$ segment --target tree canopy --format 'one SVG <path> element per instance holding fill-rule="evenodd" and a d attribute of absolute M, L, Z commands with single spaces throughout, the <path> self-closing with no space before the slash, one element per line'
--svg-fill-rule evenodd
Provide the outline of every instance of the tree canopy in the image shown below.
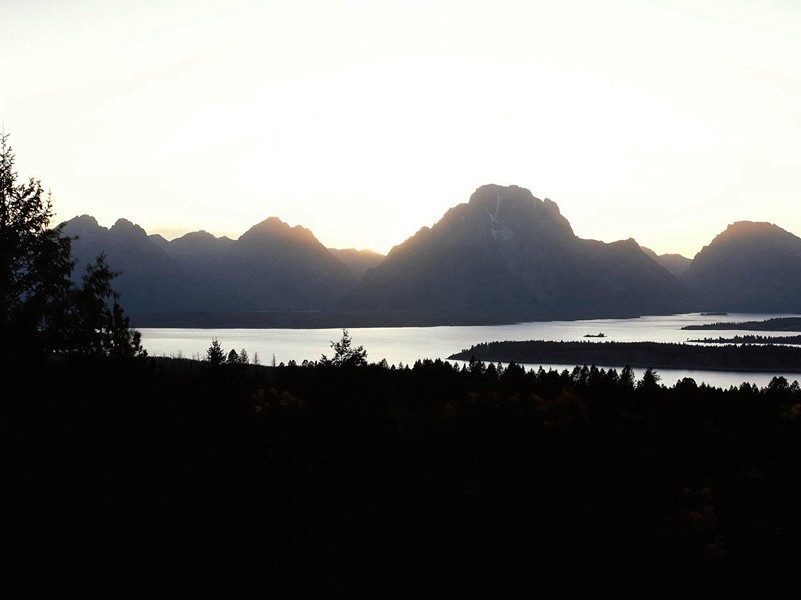
<path fill-rule="evenodd" d="M 341 339 L 335 342 L 333 341 L 329 344 L 334 351 L 334 355 L 330 360 L 325 354 L 321 358 L 321 363 L 338 367 L 355 367 L 367 365 L 367 352 L 363 346 L 353 347 L 353 342 L 347 329 L 342 329 L 343 333 Z"/>
<path fill-rule="evenodd" d="M 71 278 L 74 266 L 71 254 L 71 239 L 62 236 L 60 227 L 51 227 L 53 208 L 50 193 L 45 194 L 41 182 L 32 178 L 20 183 L 15 168 L 15 154 L 8 142 L 8 134 L 0 135 L 0 333 L 6 342 L 3 352 L 14 356 L 45 355 L 53 352 L 86 355 L 129 357 L 143 355 L 139 333 L 131 329 L 111 282 L 117 274 L 110 270 L 103 255 L 87 267 L 80 286 L 75 285 Z"/>

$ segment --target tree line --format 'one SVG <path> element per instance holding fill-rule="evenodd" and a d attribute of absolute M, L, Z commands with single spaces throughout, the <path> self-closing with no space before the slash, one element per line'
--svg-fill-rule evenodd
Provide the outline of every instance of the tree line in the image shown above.
<path fill-rule="evenodd" d="M 524 363 L 630 365 L 639 367 L 777 372 L 801 373 L 801 348 L 776 345 L 749 345 L 703 346 L 685 343 L 554 341 L 532 340 L 528 341 L 507 341 L 480 343 L 451 356 L 451 359 L 469 360 L 472 356 L 484 361 L 496 361 Z"/>
<path fill-rule="evenodd" d="M 74 280 L 74 261 L 71 255 L 71 239 L 61 236 L 60 228 L 51 226 L 53 211 L 51 195 L 45 192 L 41 182 L 32 178 L 21 182 L 15 169 L 15 155 L 6 133 L 0 136 L 0 335 L 3 358 L 10 361 L 59 355 L 103 356 L 124 359 L 144 356 L 139 333 L 132 329 L 112 285 L 116 273 L 111 270 L 102 254 L 88 266 L 77 284 Z"/>

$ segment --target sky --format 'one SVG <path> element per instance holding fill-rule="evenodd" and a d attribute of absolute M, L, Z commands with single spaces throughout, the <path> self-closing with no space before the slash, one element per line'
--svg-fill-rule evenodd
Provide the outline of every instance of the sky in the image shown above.
<path fill-rule="evenodd" d="M 612 241 L 631 237 L 659 253 L 678 252 L 690 258 L 730 223 L 741 220 L 769 221 L 801 236 L 801 0 L 560 0 L 556 1 L 400 0 L 184 1 L 171 0 L 1 0 L 0 122 L 16 152 L 19 176 L 39 179 L 52 191 L 57 221 L 88 213 L 108 227 L 121 216 L 169 239 L 199 229 L 235 237 L 270 215 L 311 229 L 325 246 L 369 248 L 383 253 L 441 216 L 483 184 L 517 184 L 557 203 L 579 237 Z"/>

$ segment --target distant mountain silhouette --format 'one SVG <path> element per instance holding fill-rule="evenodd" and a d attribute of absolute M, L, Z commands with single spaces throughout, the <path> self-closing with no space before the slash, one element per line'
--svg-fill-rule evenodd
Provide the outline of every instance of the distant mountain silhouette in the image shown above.
<path fill-rule="evenodd" d="M 801 239 L 771 224 L 736 222 L 691 260 L 676 254 L 658 255 L 631 239 L 610 243 L 578 238 L 554 201 L 536 199 L 528 190 L 515 186 L 486 185 L 478 189 L 467 202 L 451 208 L 432 228 L 424 227 L 385 256 L 367 250 L 326 249 L 307 228 L 292 227 L 275 217 L 266 219 L 235 240 L 200 231 L 169 241 L 121 218 L 111 228 L 101 227 L 93 217 L 84 215 L 65 222 L 64 235 L 79 237 L 73 244 L 78 273 L 102 251 L 113 269 L 122 272 L 115 285 L 135 323 L 186 324 L 193 326 L 297 326 L 418 325 L 509 322 L 518 320 L 618 317 L 690 311 L 801 312 Z"/>
<path fill-rule="evenodd" d="M 64 223 L 64 234 L 78 239 L 73 242 L 73 254 L 77 262 L 74 275 L 80 277 L 86 264 L 93 261 L 101 252 L 106 253 L 110 267 L 121 274 L 114 285 L 121 295 L 124 305 L 130 313 L 139 310 L 160 311 L 180 310 L 185 304 L 192 309 L 200 308 L 196 301 L 201 296 L 206 296 L 211 290 L 200 289 L 196 283 L 188 279 L 167 253 L 164 244 L 150 236 L 140 227 L 125 219 L 120 219 L 110 228 L 101 227 L 93 217 L 84 214 Z"/>
<path fill-rule="evenodd" d="M 387 310 L 419 310 L 466 315 L 502 315 L 508 318 L 564 318 L 637 315 L 647 313 L 668 313 L 689 309 L 689 300 L 678 280 L 644 252 L 632 239 L 609 244 L 577 238 L 554 202 L 535 198 L 528 190 L 515 186 L 486 185 L 478 189 L 467 203 L 452 208 L 431 228 L 426 227 L 391 251 L 383 262 L 366 273 L 350 303 L 357 307 Z"/>
<path fill-rule="evenodd" d="M 358 250 L 350 248 L 348 249 L 329 249 L 351 272 L 356 279 L 361 279 L 367 270 L 379 264 L 386 256 L 371 250 Z"/>
<path fill-rule="evenodd" d="M 326 307 L 356 283 L 349 270 L 324 246 L 314 236 L 311 231 L 300 226 L 291 227 L 274 216 L 254 226 L 245 233 L 223 253 L 214 269 L 219 269 L 223 284 L 238 291 L 242 298 L 241 306 L 251 310 L 318 310 Z"/>
<path fill-rule="evenodd" d="M 701 310 L 739 311 L 744 312 L 801 312 L 801 239 L 771 223 L 742 221 L 732 224 L 699 252 L 683 275 L 682 280 L 694 294 Z"/>
<path fill-rule="evenodd" d="M 169 255 L 178 258 L 187 258 L 191 257 L 202 258 L 207 258 L 219 254 L 232 245 L 234 241 L 227 237 L 222 237 L 218 238 L 211 234 L 205 231 L 197 231 L 185 235 L 168 242 L 163 246 L 167 251 Z M 149 236 L 153 238 L 157 236 Z"/>
<path fill-rule="evenodd" d="M 651 249 L 641 246 L 641 249 L 649 256 L 666 269 L 677 278 L 680 278 L 689 266 L 692 260 L 681 255 L 673 253 L 658 255 Z"/>
<path fill-rule="evenodd" d="M 355 279 L 348 269 L 305 228 L 290 226 L 276 218 L 270 218 L 255 226 L 235 241 L 225 237 L 218 238 L 204 231 L 191 233 L 169 242 L 159 235 L 148 236 L 142 228 L 122 218 L 110 229 L 100 226 L 94 218 L 84 214 L 64 223 L 64 235 L 78 237 L 72 244 L 79 270 L 101 252 L 107 253 L 109 266 L 122 273 L 115 284 L 129 313 L 201 311 L 260 311 L 321 310 L 355 286 Z"/>
<path fill-rule="evenodd" d="M 162 248 L 166 248 L 170 242 L 160 234 L 152 234 L 147 236 L 153 243 Z"/>

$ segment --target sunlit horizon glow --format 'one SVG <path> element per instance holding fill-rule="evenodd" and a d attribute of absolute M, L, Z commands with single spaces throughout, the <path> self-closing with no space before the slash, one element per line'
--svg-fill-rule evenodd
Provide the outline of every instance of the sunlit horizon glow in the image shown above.
<path fill-rule="evenodd" d="M 519 185 L 556 202 L 579 237 L 612 241 L 631 237 L 659 253 L 675 252 L 691 257 L 733 221 L 768 221 L 801 236 L 801 3 L 791 0 L 680 0 L 438 1 L 296 0 L 291 2 L 143 0 L 124 4 L 99 1 L 5 0 L 0 7 L 4 44 L 0 68 L 0 119 L 17 153 L 19 176 L 39 178 L 53 192 L 57 221 L 88 213 L 107 227 L 122 217 L 169 238 L 200 229 L 235 238 L 270 215 L 309 228 L 326 247 L 372 249 L 382 253 L 435 221 L 483 184 Z"/>

